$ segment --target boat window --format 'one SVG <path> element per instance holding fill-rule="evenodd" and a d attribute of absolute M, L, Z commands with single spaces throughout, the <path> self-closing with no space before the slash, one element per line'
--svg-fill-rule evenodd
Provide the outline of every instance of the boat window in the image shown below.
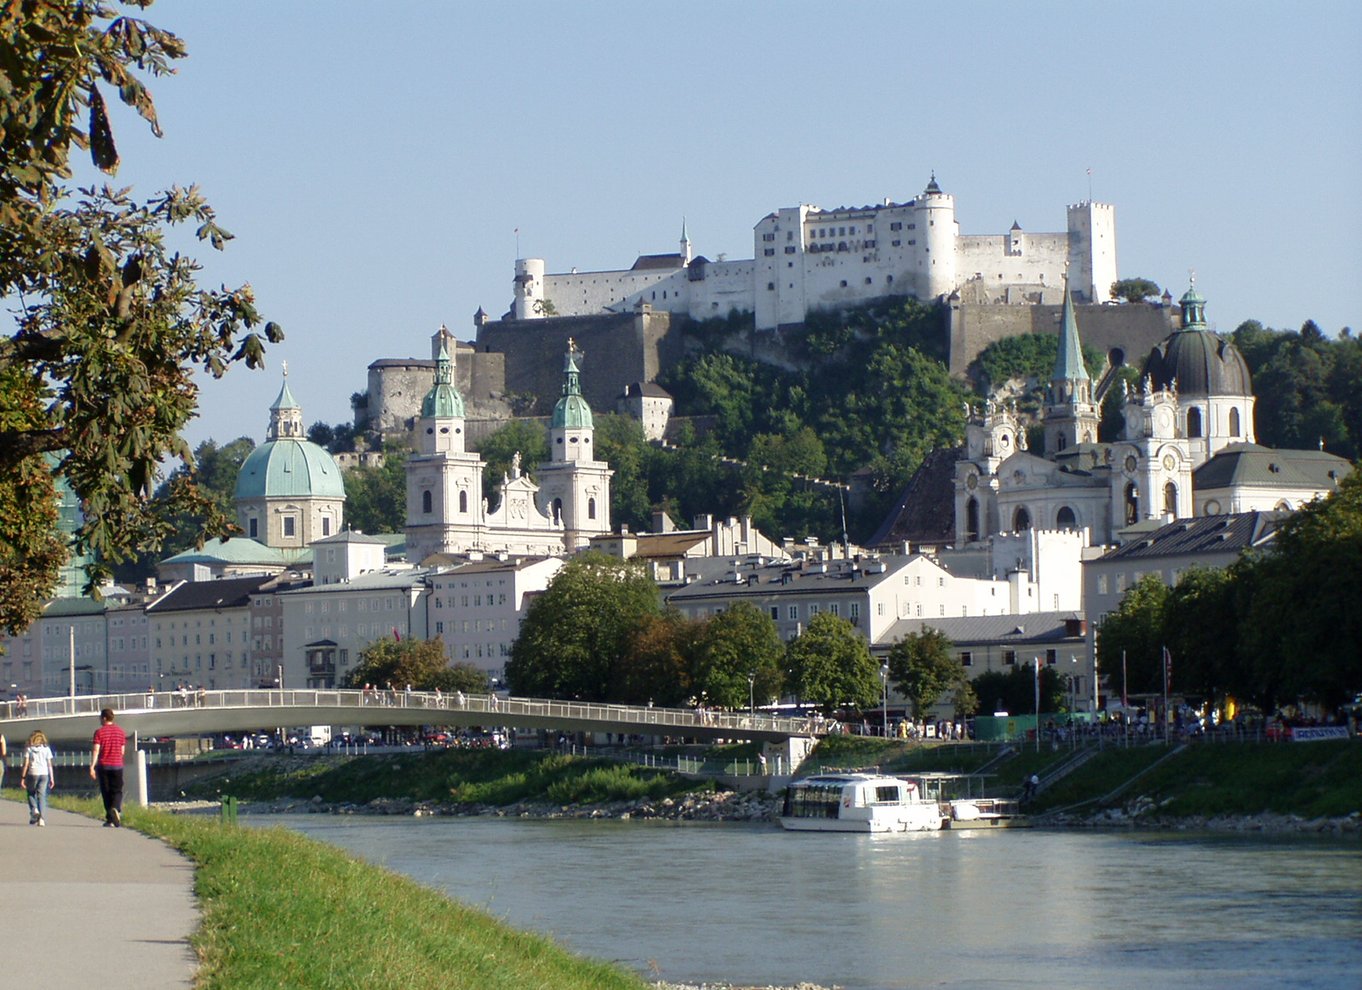
<path fill-rule="evenodd" d="M 842 789 L 842 784 L 811 784 L 804 786 L 790 787 L 787 791 L 783 813 L 786 817 L 809 818 L 838 818 Z"/>
<path fill-rule="evenodd" d="M 880 803 L 897 803 L 901 801 L 900 792 L 897 785 L 891 785 L 889 786 L 880 786 L 875 788 L 875 800 Z"/>

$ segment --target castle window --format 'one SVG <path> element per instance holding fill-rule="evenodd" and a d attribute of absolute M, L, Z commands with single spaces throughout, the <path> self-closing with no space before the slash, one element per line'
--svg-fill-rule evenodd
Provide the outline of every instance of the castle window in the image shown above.
<path fill-rule="evenodd" d="M 866 285 L 871 285 L 873 280 L 872 281 L 872 277 L 866 277 L 864 281 Z"/>
<path fill-rule="evenodd" d="M 785 247 L 785 253 L 788 255 L 796 253 L 796 249 L 793 245 Z"/>
<path fill-rule="evenodd" d="M 767 287 L 768 291 L 775 291 L 775 286 L 774 282 L 768 282 Z"/>
<path fill-rule="evenodd" d="M 331 519 L 327 516 L 323 516 L 321 520 L 322 528 L 322 535 L 327 536 L 331 535 Z"/>
<path fill-rule="evenodd" d="M 1170 482 L 1164 486 L 1164 512 L 1175 517 L 1177 514 L 1177 488 L 1174 483 Z"/>
<path fill-rule="evenodd" d="M 1239 437 L 1241 432 L 1241 426 L 1239 410 L 1236 408 L 1231 408 L 1229 415 L 1229 434 L 1234 437 Z"/>
<path fill-rule="evenodd" d="M 764 256 L 771 257 L 769 256 L 774 256 L 775 252 L 774 248 L 765 248 L 764 251 Z"/>
<path fill-rule="evenodd" d="M 592 520 L 596 519 L 596 501 L 594 497 L 588 499 L 588 519 Z"/>
<path fill-rule="evenodd" d="M 1058 529 L 1072 529 L 1076 528 L 1076 517 L 1074 511 L 1069 506 L 1064 506 L 1058 511 L 1056 522 Z"/>
<path fill-rule="evenodd" d="M 466 490 L 459 491 L 458 510 L 461 513 L 467 513 L 468 509 L 468 494 Z"/>
<path fill-rule="evenodd" d="M 893 276 L 894 275 L 890 274 L 886 276 L 886 284 L 893 284 Z"/>
<path fill-rule="evenodd" d="M 1200 438 L 1203 434 L 1201 409 L 1193 407 L 1188 409 L 1187 420 L 1187 432 L 1189 437 Z"/>
<path fill-rule="evenodd" d="M 901 246 L 901 241 L 897 239 L 891 241 L 891 246 L 896 247 Z"/>
<path fill-rule="evenodd" d="M 248 523 L 249 537 L 253 539 L 258 538 L 258 521 L 255 517 L 250 518 Z"/>
<path fill-rule="evenodd" d="M 1014 514 L 1013 527 L 1013 532 L 1022 532 L 1031 528 L 1031 518 L 1028 510 L 1024 507 L 1019 507 Z"/>
<path fill-rule="evenodd" d="M 840 283 L 840 287 L 845 288 L 846 288 L 848 284 L 846 280 L 841 280 Z"/>
<path fill-rule="evenodd" d="M 284 537 L 291 537 L 295 536 L 295 517 L 291 516 L 285 516 L 282 520 L 282 528 Z"/>
<path fill-rule="evenodd" d="M 428 514 L 432 512 L 433 502 L 432 493 L 429 489 L 422 492 L 422 512 Z"/>

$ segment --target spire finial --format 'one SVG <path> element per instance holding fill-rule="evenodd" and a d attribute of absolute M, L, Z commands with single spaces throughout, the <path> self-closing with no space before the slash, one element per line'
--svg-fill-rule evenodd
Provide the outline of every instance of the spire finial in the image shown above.
<path fill-rule="evenodd" d="M 1189 267 L 1189 285 L 1191 288 L 1195 288 L 1195 284 L 1196 276 L 1195 269 Z"/>
<path fill-rule="evenodd" d="M 281 362 L 282 376 L 287 379 L 288 373 L 288 364 L 286 359 Z"/>

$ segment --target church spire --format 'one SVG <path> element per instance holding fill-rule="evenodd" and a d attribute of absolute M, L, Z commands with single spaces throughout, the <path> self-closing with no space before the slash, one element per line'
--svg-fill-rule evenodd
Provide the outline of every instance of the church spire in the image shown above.
<path fill-rule="evenodd" d="M 1074 306 L 1066 273 L 1062 315 L 1057 358 L 1052 378 L 1053 381 L 1088 381 L 1090 378 L 1083 359 Z"/>
<path fill-rule="evenodd" d="M 1078 444 L 1097 442 L 1099 413 L 1092 396 L 1092 381 L 1084 363 L 1076 315 L 1066 273 L 1064 299 L 1056 362 L 1052 376 L 1045 415 L 1046 452 L 1053 454 Z"/>

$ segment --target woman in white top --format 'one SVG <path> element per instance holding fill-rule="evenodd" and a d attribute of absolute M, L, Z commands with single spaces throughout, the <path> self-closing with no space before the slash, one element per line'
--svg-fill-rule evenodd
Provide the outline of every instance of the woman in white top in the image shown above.
<path fill-rule="evenodd" d="M 24 752 L 21 778 L 27 791 L 31 825 L 45 826 L 46 797 L 48 789 L 55 785 L 53 770 L 53 755 L 44 732 L 39 730 L 32 733 Z"/>

